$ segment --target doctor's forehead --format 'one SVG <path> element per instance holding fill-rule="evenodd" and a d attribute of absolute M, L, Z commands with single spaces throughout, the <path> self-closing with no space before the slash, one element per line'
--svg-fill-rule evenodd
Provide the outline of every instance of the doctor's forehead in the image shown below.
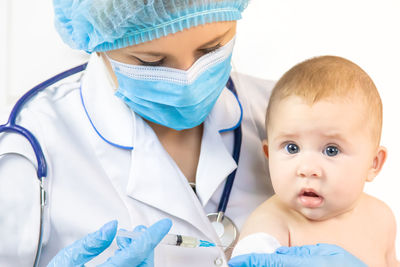
<path fill-rule="evenodd" d="M 147 42 L 115 50 L 114 51 L 138 52 L 143 53 L 153 51 L 158 51 L 164 53 L 179 50 L 188 46 L 192 47 L 196 49 L 222 42 L 221 44 L 223 45 L 233 38 L 236 33 L 236 21 L 228 21 L 224 22 L 215 22 L 197 26 L 172 34 Z"/>

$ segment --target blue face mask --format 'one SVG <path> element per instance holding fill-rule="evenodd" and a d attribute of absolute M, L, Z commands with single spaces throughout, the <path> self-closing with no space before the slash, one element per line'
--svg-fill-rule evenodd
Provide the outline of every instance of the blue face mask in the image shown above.
<path fill-rule="evenodd" d="M 153 67 L 125 64 L 109 59 L 116 75 L 119 85 L 116 96 L 120 98 L 136 113 L 148 120 L 161 125 L 178 130 L 188 129 L 200 125 L 207 117 L 225 86 L 229 78 L 231 67 L 231 60 L 234 43 L 234 38 L 229 43 L 218 49 L 201 57 L 186 71 L 164 67 Z"/>

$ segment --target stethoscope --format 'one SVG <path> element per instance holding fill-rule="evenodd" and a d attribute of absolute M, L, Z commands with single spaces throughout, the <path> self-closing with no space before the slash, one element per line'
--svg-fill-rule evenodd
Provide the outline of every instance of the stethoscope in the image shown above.
<path fill-rule="evenodd" d="M 217 211 L 217 213 L 213 213 L 207 214 L 207 216 L 215 230 L 220 240 L 222 246 L 226 250 L 232 247 L 232 246 L 236 241 L 238 237 L 239 232 L 237 227 L 231 219 L 224 214 L 226 210 L 234 181 L 236 174 L 236 168 L 227 178 L 220 200 Z M 232 155 L 238 167 L 239 165 L 239 161 L 241 148 L 242 138 L 242 132 L 241 123 L 243 115 L 243 111 L 242 107 L 238 98 L 237 92 L 233 82 L 230 77 L 226 85 L 226 86 L 235 96 L 238 102 L 240 109 L 241 114 L 240 119 L 238 123 L 235 127 L 228 129 L 223 130 L 219 132 L 224 132 L 232 130 L 234 131 L 234 146 Z"/>
<path fill-rule="evenodd" d="M 8 120 L 6 124 L 0 125 L 0 133 L 6 132 L 15 133 L 21 135 L 28 140 L 34 152 L 37 163 L 37 176 L 39 180 L 40 192 L 40 215 L 39 234 L 37 248 L 33 267 L 38 266 L 42 248 L 44 228 L 45 206 L 47 205 L 46 196 L 46 191 L 44 187 L 44 180 L 47 175 L 47 163 L 41 146 L 35 136 L 27 129 L 20 125 L 16 124 L 16 120 L 23 106 L 37 94 L 50 86 L 68 77 L 83 71 L 86 69 L 87 63 L 78 66 L 65 71 L 39 84 L 30 90 L 21 97 L 14 106 L 11 112 Z M 236 168 L 228 177 L 226 181 L 217 211 L 217 213 L 212 213 L 207 215 L 219 237 L 223 247 L 228 248 L 235 242 L 238 236 L 238 230 L 235 224 L 225 214 L 236 173 Z M 233 128 L 221 130 L 220 132 L 224 132 L 234 130 L 234 141 L 233 158 L 238 166 L 242 137 L 241 123 L 243 112 L 233 81 L 229 78 L 226 86 L 235 96 L 240 106 L 241 114 L 239 123 Z"/>

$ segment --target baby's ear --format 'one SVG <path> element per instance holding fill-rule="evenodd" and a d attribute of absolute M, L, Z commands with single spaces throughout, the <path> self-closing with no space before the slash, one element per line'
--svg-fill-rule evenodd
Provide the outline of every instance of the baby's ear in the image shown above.
<path fill-rule="evenodd" d="M 267 159 L 269 158 L 268 147 L 268 142 L 265 138 L 262 143 L 263 147 L 264 154 Z"/>
<path fill-rule="evenodd" d="M 380 145 L 377 150 L 374 158 L 373 159 L 372 165 L 368 173 L 367 182 L 371 182 L 378 174 L 381 171 L 382 167 L 386 160 L 387 156 L 387 151 L 385 147 L 381 146 Z"/>

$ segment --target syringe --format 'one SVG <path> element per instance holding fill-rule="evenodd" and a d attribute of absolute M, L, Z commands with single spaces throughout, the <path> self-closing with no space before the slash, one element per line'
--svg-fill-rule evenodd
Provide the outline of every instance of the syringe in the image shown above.
<path fill-rule="evenodd" d="M 166 245 L 179 246 L 188 248 L 207 247 L 214 247 L 217 246 L 213 243 L 208 241 L 202 240 L 200 240 L 194 237 L 175 234 L 168 234 L 161 240 L 160 244 Z M 137 238 L 143 233 L 139 232 L 133 232 L 119 229 L 116 236 L 132 238 Z"/>

